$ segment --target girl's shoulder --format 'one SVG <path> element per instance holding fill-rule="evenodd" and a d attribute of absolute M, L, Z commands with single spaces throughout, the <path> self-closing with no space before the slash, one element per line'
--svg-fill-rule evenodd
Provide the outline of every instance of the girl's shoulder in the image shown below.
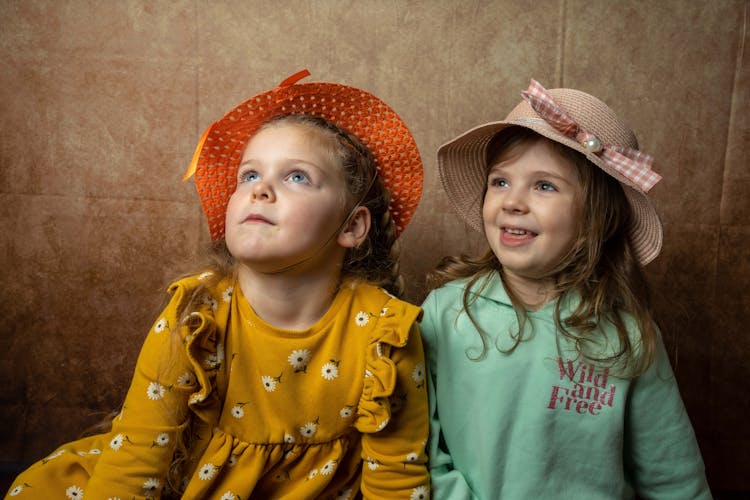
<path fill-rule="evenodd" d="M 209 312 L 215 316 L 218 312 L 228 308 L 234 294 L 236 279 L 232 276 L 224 276 L 210 271 L 206 271 L 201 273 L 184 276 L 174 281 L 167 287 L 168 301 L 167 309 L 172 309 L 175 315 L 181 317 L 185 314 L 202 311 Z"/>
<path fill-rule="evenodd" d="M 234 278 L 227 276 L 221 276 L 212 271 L 205 271 L 203 272 L 182 277 L 172 282 L 168 287 L 168 291 L 173 294 L 178 291 L 189 293 L 201 288 L 209 292 L 222 292 L 229 288 L 231 294 L 231 288 L 233 288 Z"/>
<path fill-rule="evenodd" d="M 468 277 L 450 281 L 432 290 L 428 295 L 426 301 L 450 302 L 458 301 L 462 301 L 464 295 L 468 290 L 470 299 L 487 299 L 493 302 L 498 302 L 510 304 L 510 300 L 502 282 L 502 280 L 497 272 L 493 271 L 474 280 Z"/>
<path fill-rule="evenodd" d="M 349 285 L 352 290 L 352 300 L 356 308 L 360 307 L 364 310 L 370 310 L 375 311 L 382 316 L 397 317 L 402 318 L 405 322 L 416 321 L 421 315 L 421 308 L 418 306 L 404 300 L 396 297 L 381 287 L 364 283 L 354 283 Z"/>

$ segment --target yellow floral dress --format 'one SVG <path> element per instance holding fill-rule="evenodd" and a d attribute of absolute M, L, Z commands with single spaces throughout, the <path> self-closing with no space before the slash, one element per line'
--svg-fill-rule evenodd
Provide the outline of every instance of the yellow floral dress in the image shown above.
<path fill-rule="evenodd" d="M 170 288 L 172 299 L 147 336 L 121 413 L 113 420 L 112 431 L 66 444 L 22 473 L 11 486 L 6 498 L 132 499 L 168 497 L 167 475 L 179 438 L 187 439 L 189 450 L 183 466 L 183 498 L 210 499 L 332 498 L 427 499 L 430 493 L 424 448 L 429 429 L 423 352 L 417 322 L 422 310 L 388 295 L 382 288 L 361 284 L 341 287 L 328 311 L 314 326 L 304 331 L 280 330 L 264 322 L 254 312 L 232 277 L 206 287 L 199 310 L 192 312 L 187 326 L 177 326 L 177 305 L 212 277 L 206 273 L 176 282 Z"/>

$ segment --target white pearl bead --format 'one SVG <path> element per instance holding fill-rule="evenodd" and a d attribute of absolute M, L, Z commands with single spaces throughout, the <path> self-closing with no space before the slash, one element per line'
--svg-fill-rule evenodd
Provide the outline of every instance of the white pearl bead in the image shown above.
<path fill-rule="evenodd" d="M 585 140 L 581 143 L 586 149 L 594 153 L 598 152 L 602 149 L 602 145 L 600 141 L 597 137 L 591 137 Z"/>

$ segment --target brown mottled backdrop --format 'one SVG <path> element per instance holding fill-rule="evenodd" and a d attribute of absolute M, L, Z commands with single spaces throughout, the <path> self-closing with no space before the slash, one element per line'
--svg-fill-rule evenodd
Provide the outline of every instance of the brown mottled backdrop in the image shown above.
<path fill-rule="evenodd" d="M 750 132 L 750 65 L 748 43 L 749 0 L 609 0 L 479 1 L 394 0 L 110 1 L 0 0 L 0 381 L 0 466 L 11 475 L 97 421 L 103 411 L 117 408 L 126 391 L 140 344 L 161 304 L 163 285 L 186 267 L 208 235 L 192 183 L 179 182 L 202 130 L 236 103 L 275 85 L 297 69 L 310 68 L 313 80 L 343 82 L 369 90 L 390 103 L 410 125 L 424 158 L 426 176 L 423 202 L 404 237 L 403 260 L 412 301 L 424 298 L 423 274 L 443 255 L 476 246 L 478 241 L 451 212 L 438 183 L 435 150 L 443 142 L 474 125 L 501 117 L 515 104 L 532 76 L 548 87 L 568 86 L 594 93 L 615 108 L 636 131 L 665 179 L 651 192 L 663 216 L 666 240 L 662 256 L 649 267 L 679 382 L 705 458 L 710 482 L 718 496 L 750 491 L 750 369 L 750 339 L 744 326 L 750 303 Z"/>

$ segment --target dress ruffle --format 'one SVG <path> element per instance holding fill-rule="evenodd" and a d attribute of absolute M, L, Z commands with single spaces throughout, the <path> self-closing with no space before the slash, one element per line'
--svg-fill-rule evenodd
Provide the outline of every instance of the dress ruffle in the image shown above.
<path fill-rule="evenodd" d="M 390 356 L 394 348 L 399 348 L 406 345 L 409 335 L 409 322 L 403 322 L 402 317 L 410 312 L 404 310 L 403 304 L 390 299 L 385 305 L 377 319 L 377 323 L 371 331 L 366 353 L 366 370 L 361 397 L 358 406 L 357 417 L 353 427 L 364 433 L 371 433 L 378 432 L 386 427 L 391 417 L 391 408 L 389 397 L 393 395 L 397 380 L 397 368 Z"/>
<path fill-rule="evenodd" d="M 192 312 L 187 321 L 184 339 L 188 358 L 192 367 L 197 383 L 196 391 L 189 395 L 188 407 L 201 421 L 210 426 L 214 426 L 219 419 L 221 408 L 220 394 L 217 390 L 217 382 L 224 359 L 223 340 L 221 336 L 221 330 L 218 326 L 221 322 L 221 317 L 229 315 L 229 305 L 220 298 L 210 294 L 209 289 L 217 290 L 219 287 L 207 287 L 205 292 L 206 296 L 202 298 L 203 303 L 198 311 Z M 193 277 L 179 281 L 173 285 L 173 289 L 180 289 L 184 293 L 193 293 L 196 287 L 200 285 L 200 278 Z"/>
<path fill-rule="evenodd" d="M 211 424 L 218 421 L 221 404 L 215 386 L 218 369 L 221 363 L 210 361 L 218 358 L 217 349 L 217 328 L 213 318 L 203 313 L 193 313 L 192 321 L 196 321 L 198 327 L 190 333 L 187 339 L 187 352 L 197 380 L 198 390 L 191 394 L 188 401 L 188 406 L 195 415 L 207 424 Z"/>

